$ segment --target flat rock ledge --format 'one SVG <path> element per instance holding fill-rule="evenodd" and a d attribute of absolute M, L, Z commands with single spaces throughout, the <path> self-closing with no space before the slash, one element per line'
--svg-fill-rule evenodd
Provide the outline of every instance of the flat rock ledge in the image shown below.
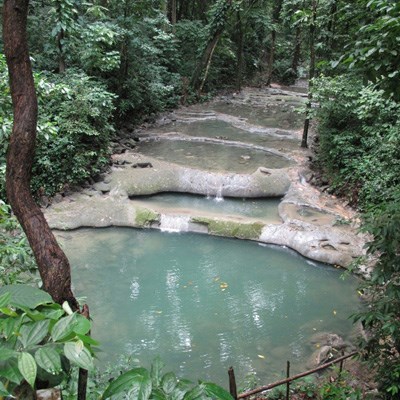
<path fill-rule="evenodd" d="M 71 230 L 84 227 L 100 228 L 113 226 L 139 228 L 152 228 L 170 231 L 183 231 L 205 233 L 213 235 L 258 241 L 262 243 L 286 246 L 311 259 L 347 268 L 354 260 L 362 255 L 365 238 L 356 233 L 356 227 L 343 218 L 343 212 L 337 209 L 337 205 L 321 204 L 321 195 L 317 207 L 314 189 L 300 178 L 293 181 L 293 173 L 283 170 L 273 170 L 259 169 L 251 175 L 243 175 L 214 173 L 191 169 L 134 154 L 126 154 L 123 158 L 130 163 L 113 169 L 103 182 L 95 184 L 93 188 L 74 193 L 45 210 L 45 215 L 52 229 L 61 230 Z M 279 206 L 280 222 L 234 215 L 218 215 L 204 211 L 172 208 L 165 209 L 155 208 L 132 198 L 136 196 L 146 195 L 169 191 L 191 193 L 214 196 L 253 197 L 267 197 L 284 196 Z M 139 162 L 151 164 L 150 168 L 132 168 L 132 162 Z"/>

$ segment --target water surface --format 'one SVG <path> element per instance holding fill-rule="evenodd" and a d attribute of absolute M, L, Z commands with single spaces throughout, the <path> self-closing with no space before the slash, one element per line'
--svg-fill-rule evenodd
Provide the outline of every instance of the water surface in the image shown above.
<path fill-rule="evenodd" d="M 310 336 L 319 331 L 333 332 L 347 337 L 351 329 L 351 324 L 347 317 L 358 308 L 355 279 L 340 280 L 341 271 L 306 259 L 287 249 L 259 245 L 254 242 L 210 237 L 206 235 L 161 233 L 157 231 L 120 228 L 97 229 L 58 233 L 73 267 L 74 289 L 78 296 L 86 296 L 94 323 L 93 336 L 101 342 L 104 352 L 99 359 L 113 362 L 122 354 L 132 354 L 146 367 L 158 354 L 171 370 L 191 379 L 206 379 L 227 386 L 227 368 L 234 366 L 239 383 L 248 373 L 254 373 L 265 383 L 282 376 L 287 360 L 291 360 L 293 373 L 303 371 L 315 345 L 310 344 Z"/>
<path fill-rule="evenodd" d="M 278 211 L 278 207 L 280 202 L 280 198 L 250 199 L 209 197 L 186 194 L 168 193 L 156 194 L 158 195 L 149 196 L 131 197 L 132 200 L 142 203 L 146 206 L 160 211 L 171 209 L 177 210 L 178 209 L 188 210 L 193 212 L 200 211 L 204 211 L 209 214 L 242 216 L 261 219 L 271 222 L 281 222 Z"/>
<path fill-rule="evenodd" d="M 183 141 L 181 140 L 158 140 L 154 141 L 141 142 L 137 147 L 137 151 L 143 154 L 167 161 L 195 168 L 214 171 L 222 171 L 251 174 L 256 171 L 258 167 L 262 167 L 274 169 L 290 167 L 291 163 L 287 158 L 265 151 L 213 143 Z"/>

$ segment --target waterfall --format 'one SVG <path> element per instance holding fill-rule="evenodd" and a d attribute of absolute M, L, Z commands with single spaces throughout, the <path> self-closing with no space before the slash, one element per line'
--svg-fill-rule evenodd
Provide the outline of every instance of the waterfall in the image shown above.
<path fill-rule="evenodd" d="M 161 214 L 160 223 L 160 230 L 164 232 L 187 232 L 189 229 L 190 216 L 186 216 L 170 215 Z"/>

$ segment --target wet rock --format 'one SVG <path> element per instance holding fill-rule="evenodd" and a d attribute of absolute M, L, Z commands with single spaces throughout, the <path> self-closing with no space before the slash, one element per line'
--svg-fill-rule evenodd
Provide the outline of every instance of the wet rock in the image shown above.
<path fill-rule="evenodd" d="M 152 163 L 148 162 L 139 162 L 134 164 L 133 163 L 132 168 L 153 168 L 153 167 Z"/>
<path fill-rule="evenodd" d="M 36 400 L 62 400 L 61 390 L 56 388 L 48 388 L 50 389 L 45 389 L 37 390 L 36 393 Z"/>

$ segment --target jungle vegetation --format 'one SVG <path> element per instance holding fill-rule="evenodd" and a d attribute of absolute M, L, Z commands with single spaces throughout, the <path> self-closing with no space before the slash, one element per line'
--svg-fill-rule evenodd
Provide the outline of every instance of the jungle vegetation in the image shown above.
<path fill-rule="evenodd" d="M 371 279 L 366 281 L 362 290 L 368 295 L 370 307 L 356 317 L 369 331 L 368 339 L 359 343 L 364 358 L 376 370 L 376 380 L 383 398 L 391 399 L 400 396 L 400 3 L 392 0 L 19 0 L 26 5 L 28 58 L 33 69 L 32 89 L 37 93 L 36 150 L 32 162 L 31 178 L 27 188 L 36 200 L 69 190 L 68 188 L 94 178 L 109 164 L 110 142 L 122 128 L 154 119 L 157 114 L 181 105 L 208 99 L 220 90 L 239 91 L 244 85 L 268 86 L 272 82 L 292 84 L 297 78 L 309 78 L 309 100 L 305 111 L 305 134 L 302 142 L 314 150 L 313 166 L 332 192 L 347 200 L 363 214 L 363 230 L 372 234 L 367 253 L 377 260 Z M 13 124 L 12 91 L 9 84 L 10 59 L 14 56 L 12 46 L 7 48 L 7 8 L 13 0 L 2 0 L 2 38 L 0 42 L 0 286 L 33 281 L 31 272 L 38 262 L 37 251 L 33 245 L 33 253 L 8 204 L 14 208 L 10 190 L 6 192 L 6 158 Z M 84 338 L 90 327 L 80 318 L 57 306 L 66 296 L 52 296 L 55 302 L 49 309 L 45 301 L 16 305 L 5 292 L 0 297 L 1 314 L 0 338 L 3 341 L 16 340 L 9 337 L 16 320 L 31 307 L 47 321 L 36 326 L 33 322 L 24 331 L 24 344 L 27 348 L 32 345 L 32 332 L 27 329 L 35 325 L 36 339 L 48 335 L 49 324 L 60 324 L 60 331 L 52 339 L 54 343 L 68 336 L 67 343 L 80 342 L 88 356 L 94 343 Z M 124 376 L 127 382 L 146 382 L 145 394 L 150 397 L 149 379 L 153 379 L 155 393 L 167 396 L 168 388 L 207 397 L 226 395 L 213 386 L 179 387 L 173 375 L 160 376 L 161 366 L 157 364 L 152 373 L 142 370 Z M 0 364 L 12 360 L 21 366 L 19 376 L 13 367 L 7 376 L 0 372 L 0 395 L 10 390 L 23 379 L 33 385 L 32 375 L 27 372 L 27 364 L 33 366 L 29 351 L 23 356 L 0 351 Z M 53 369 L 63 370 L 52 350 L 43 350 L 33 363 L 42 369 L 49 362 Z M 310 120 L 316 133 L 307 137 Z M 30 81 L 20 82 L 22 90 L 27 89 Z M 71 359 L 75 350 L 64 346 Z M 90 356 L 80 367 L 90 367 Z M 11 382 L 9 389 L 2 383 Z"/>

